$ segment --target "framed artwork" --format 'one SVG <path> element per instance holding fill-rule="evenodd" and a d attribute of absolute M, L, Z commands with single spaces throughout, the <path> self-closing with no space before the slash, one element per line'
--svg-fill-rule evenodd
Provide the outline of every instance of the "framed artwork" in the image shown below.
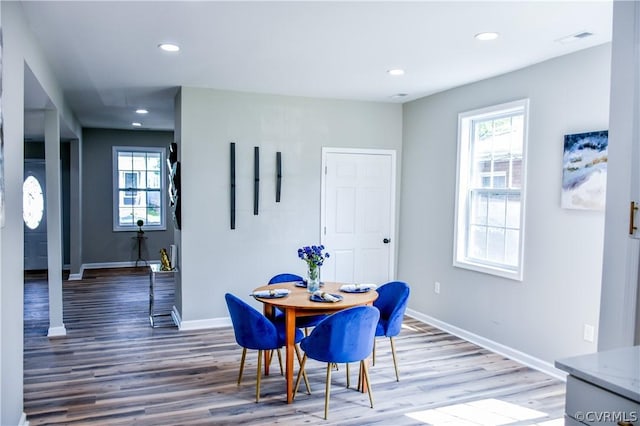
<path fill-rule="evenodd" d="M 608 130 L 565 135 L 564 141 L 562 192 L 561 207 L 569 209 L 598 210 L 604 210 L 605 206 L 608 151 Z"/>

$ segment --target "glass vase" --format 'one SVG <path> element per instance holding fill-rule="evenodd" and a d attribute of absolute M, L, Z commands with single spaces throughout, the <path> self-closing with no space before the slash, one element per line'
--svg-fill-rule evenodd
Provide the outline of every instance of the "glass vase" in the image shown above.
<path fill-rule="evenodd" d="M 309 265 L 307 272 L 307 291 L 312 293 L 320 289 L 320 270 L 319 266 L 315 265 Z"/>

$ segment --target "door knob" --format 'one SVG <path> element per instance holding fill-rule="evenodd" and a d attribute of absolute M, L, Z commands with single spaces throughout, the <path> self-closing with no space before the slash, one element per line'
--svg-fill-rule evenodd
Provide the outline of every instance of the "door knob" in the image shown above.
<path fill-rule="evenodd" d="M 383 241 L 384 244 L 386 244 L 390 243 L 390 239 L 386 238 L 384 238 Z"/>

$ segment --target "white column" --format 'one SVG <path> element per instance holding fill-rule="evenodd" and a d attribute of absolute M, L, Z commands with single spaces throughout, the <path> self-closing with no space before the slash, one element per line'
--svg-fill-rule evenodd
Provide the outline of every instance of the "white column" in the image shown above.
<path fill-rule="evenodd" d="M 614 1 L 613 24 L 609 138 L 604 249 L 600 315 L 598 335 L 598 350 L 605 350 L 634 344 L 636 321 L 640 240 L 629 236 L 630 201 L 640 202 L 639 180 L 640 176 L 640 149 L 638 137 L 638 116 L 640 112 L 638 105 L 639 67 L 640 2 Z M 640 215 L 636 212 L 636 219 L 640 219 Z"/>
<path fill-rule="evenodd" d="M 63 260 L 62 215 L 61 184 L 60 132 L 59 115 L 57 110 L 46 110 L 45 115 L 45 149 L 46 171 L 46 202 L 47 236 L 48 274 L 49 298 L 49 326 L 48 337 L 66 335 L 66 331 L 63 320 L 62 273 Z"/>
<path fill-rule="evenodd" d="M 69 209 L 70 221 L 69 239 L 70 249 L 70 280 L 82 278 L 82 272 L 81 268 L 82 264 L 82 146 L 81 142 L 77 139 L 70 142 L 70 205 Z"/>

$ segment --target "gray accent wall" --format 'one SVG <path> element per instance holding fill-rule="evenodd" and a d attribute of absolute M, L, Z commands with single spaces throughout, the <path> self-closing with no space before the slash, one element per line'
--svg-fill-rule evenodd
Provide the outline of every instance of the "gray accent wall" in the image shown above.
<path fill-rule="evenodd" d="M 246 300 L 252 289 L 267 282 L 271 276 L 281 272 L 304 273 L 304 264 L 296 255 L 300 246 L 320 243 L 321 147 L 338 147 L 392 149 L 400 156 L 402 145 L 402 107 L 398 104 L 348 101 L 254 94 L 183 87 L 181 91 L 176 125 L 182 171 L 182 228 L 180 234 L 180 314 L 186 323 L 228 316 L 223 294 L 231 292 Z M 230 230 L 229 207 L 229 142 L 236 142 L 237 213 L 235 230 Z M 259 215 L 253 215 L 253 146 L 260 146 L 260 202 Z M 275 203 L 275 154 L 278 150 L 282 152 L 283 166 L 282 194 L 281 203 Z"/>
<path fill-rule="evenodd" d="M 412 292 L 409 307 L 418 312 L 551 364 L 557 358 L 597 350 L 596 344 L 583 341 L 583 324 L 598 325 L 602 263 L 603 255 L 604 215 L 602 211 L 563 210 L 560 206 L 562 173 L 563 135 L 608 128 L 611 45 L 603 45 L 404 104 L 402 192 L 399 247 L 399 278 L 412 284 Z M 530 98 L 526 219 L 524 254 L 524 280 L 519 282 L 452 266 L 456 178 L 458 113 L 524 98 Z M 441 282 L 441 294 L 434 293 L 434 281 Z"/>
<path fill-rule="evenodd" d="M 113 231 L 113 216 L 112 205 L 113 201 L 112 146 L 165 147 L 168 153 L 170 143 L 173 142 L 173 131 L 146 131 L 102 129 L 83 129 L 82 165 L 83 169 L 82 188 L 82 199 L 83 221 L 82 231 L 83 251 L 83 264 L 121 262 L 128 262 L 137 260 L 136 231 L 120 232 Z M 167 229 L 163 231 L 145 231 L 145 244 L 142 254 L 144 259 L 156 261 L 160 259 L 159 252 L 162 247 L 168 250 L 174 239 L 173 223 L 169 212 L 167 212 Z M 168 201 L 168 194 L 166 190 L 164 195 Z"/>

